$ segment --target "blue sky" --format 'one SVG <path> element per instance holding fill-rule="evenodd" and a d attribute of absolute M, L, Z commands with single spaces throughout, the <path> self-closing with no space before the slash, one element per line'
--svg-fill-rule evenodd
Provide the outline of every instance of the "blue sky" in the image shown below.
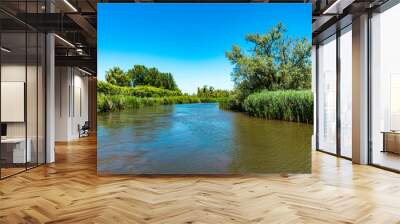
<path fill-rule="evenodd" d="M 142 64 L 149 67 L 157 67 L 160 71 L 172 73 L 180 89 L 184 92 L 192 93 L 196 91 L 198 86 L 207 85 L 222 89 L 233 89 L 233 84 L 229 75 L 233 67 L 225 56 L 225 52 L 230 50 L 233 44 L 237 44 L 243 48 L 250 46 L 244 39 L 247 33 L 264 33 L 279 22 L 283 23 L 288 30 L 288 35 L 295 37 L 306 37 L 311 41 L 311 4 L 262 4 L 258 3 L 222 4 L 165 4 L 98 3 L 98 76 L 100 80 L 104 80 L 106 70 L 114 66 L 118 66 L 125 70 L 132 68 L 136 64 Z"/>

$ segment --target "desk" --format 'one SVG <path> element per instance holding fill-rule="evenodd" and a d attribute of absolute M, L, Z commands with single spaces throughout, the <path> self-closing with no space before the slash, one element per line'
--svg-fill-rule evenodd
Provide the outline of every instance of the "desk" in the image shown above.
<path fill-rule="evenodd" d="M 31 162 L 31 140 L 29 137 L 26 142 L 28 143 L 26 149 L 27 149 L 25 152 L 25 138 L 4 138 L 6 139 L 1 139 L 2 149 L 2 155 L 4 151 L 5 152 L 10 151 L 12 155 L 8 156 L 11 158 L 7 158 L 5 159 L 9 161 L 8 162 L 16 164 L 21 163 Z M 13 146 L 10 150 L 9 146 Z M 5 146 L 5 149 L 2 148 Z"/>
<path fill-rule="evenodd" d="M 400 131 L 384 131 L 380 133 L 384 134 L 383 135 L 383 148 L 382 152 L 390 152 L 398 154 L 400 154 Z"/>

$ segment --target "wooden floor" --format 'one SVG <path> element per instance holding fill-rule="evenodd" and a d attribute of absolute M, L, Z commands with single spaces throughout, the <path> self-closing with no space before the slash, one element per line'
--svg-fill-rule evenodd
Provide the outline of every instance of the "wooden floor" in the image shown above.
<path fill-rule="evenodd" d="M 400 175 L 372 167 L 353 165 L 348 161 L 318 152 L 313 152 L 313 175 L 283 175 L 207 177 L 203 176 L 179 177 L 132 177 L 126 176 L 102 177 L 96 176 L 96 140 L 92 137 L 81 141 L 57 145 L 56 163 L 40 167 L 7 179 L 0 181 L 0 223 L 158 223 L 328 223 L 400 223 Z"/>

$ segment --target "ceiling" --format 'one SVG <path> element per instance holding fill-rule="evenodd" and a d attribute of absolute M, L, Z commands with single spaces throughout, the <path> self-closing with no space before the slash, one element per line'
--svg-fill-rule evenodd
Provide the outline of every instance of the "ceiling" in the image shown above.
<path fill-rule="evenodd" d="M 337 30 L 331 28 L 335 26 L 340 27 L 340 21 L 349 20 L 351 24 L 351 18 L 359 15 L 363 13 L 373 12 L 372 11 L 388 1 L 389 0 L 317 0 L 313 1 L 313 15 L 312 34 L 314 43 L 318 42 L 317 37 L 321 35 L 325 35 L 326 32 L 334 32 Z"/>
<path fill-rule="evenodd" d="M 3 43 L 7 42 L 7 47 L 13 50 L 9 55 L 9 59 L 14 55 L 16 59 L 19 54 L 25 54 L 25 31 L 28 31 L 28 37 L 30 32 L 39 33 L 48 32 L 55 33 L 55 60 L 56 66 L 78 66 L 94 75 L 96 74 L 97 60 L 97 0 L 91 0 L 1 0 L 0 5 L 0 18 Z M 36 47 L 28 43 L 27 51 L 29 59 L 29 53 Z M 31 38 L 27 38 L 29 42 Z"/>

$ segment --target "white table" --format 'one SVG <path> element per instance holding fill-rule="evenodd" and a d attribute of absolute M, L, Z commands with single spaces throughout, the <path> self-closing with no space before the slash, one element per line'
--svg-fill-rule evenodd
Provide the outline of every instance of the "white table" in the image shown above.
<path fill-rule="evenodd" d="M 26 139 L 27 144 L 28 142 L 26 149 L 27 149 L 25 152 L 25 138 L 4 138 L 6 139 L 1 139 L 1 144 L 14 145 L 13 150 L 13 163 L 22 163 L 31 162 L 31 139 L 29 138 Z"/>

